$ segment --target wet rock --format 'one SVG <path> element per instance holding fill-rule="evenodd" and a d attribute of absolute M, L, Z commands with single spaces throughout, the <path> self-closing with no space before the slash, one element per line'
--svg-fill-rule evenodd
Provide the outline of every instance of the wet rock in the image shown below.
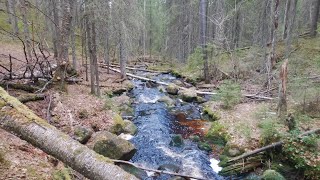
<path fill-rule="evenodd" d="M 74 139 L 78 141 L 83 144 L 84 144 L 89 140 L 93 133 L 93 132 L 94 131 L 89 128 L 78 126 L 76 128 L 75 126 L 74 135 Z"/>
<path fill-rule="evenodd" d="M 179 87 L 176 85 L 172 83 L 170 84 L 166 87 L 166 91 L 170 94 L 173 95 L 177 95 L 179 90 Z"/>
<path fill-rule="evenodd" d="M 274 170 L 268 169 L 270 170 L 267 170 L 263 173 L 262 178 L 264 180 L 285 180 L 285 179 L 281 174 Z"/>
<path fill-rule="evenodd" d="M 161 85 L 162 86 L 158 86 L 158 90 L 161 92 L 166 92 L 166 88 L 165 87 Z"/>
<path fill-rule="evenodd" d="M 241 154 L 241 151 L 237 148 L 230 148 L 228 151 L 228 155 L 231 157 L 235 157 Z"/>
<path fill-rule="evenodd" d="M 127 172 L 133 175 L 139 179 L 146 179 L 148 176 L 146 172 L 140 169 L 128 164 L 119 164 L 118 166 L 120 167 Z"/>
<path fill-rule="evenodd" d="M 169 97 L 167 96 L 163 96 L 158 100 L 160 102 L 164 102 L 168 107 L 170 107 L 174 106 L 175 103 L 176 102 Z"/>
<path fill-rule="evenodd" d="M 132 122 L 128 120 L 124 120 L 124 122 L 123 133 L 132 135 L 136 134 L 137 130 L 137 129 L 136 125 Z"/>
<path fill-rule="evenodd" d="M 129 160 L 132 158 L 136 151 L 135 146 L 131 143 L 117 136 L 116 135 L 106 131 L 102 131 L 95 133 L 90 140 L 88 144 L 88 147 L 92 149 L 96 152 L 106 157 L 108 157 L 114 159 Z"/>
<path fill-rule="evenodd" d="M 206 152 L 211 152 L 212 151 L 212 147 L 208 144 L 204 142 L 199 142 L 198 144 L 198 148 L 201 150 L 208 151 Z"/>
<path fill-rule="evenodd" d="M 180 171 L 180 167 L 174 164 L 163 164 L 159 166 L 158 169 L 159 170 L 167 171 L 177 173 Z"/>
<path fill-rule="evenodd" d="M 184 142 L 182 137 L 179 133 L 178 135 L 173 135 L 171 139 L 171 141 L 169 145 L 171 146 L 180 147 L 184 145 Z"/>
<path fill-rule="evenodd" d="M 174 80 L 172 83 L 178 86 L 184 86 L 183 82 L 179 80 Z"/>
<path fill-rule="evenodd" d="M 197 98 L 196 102 L 201 104 L 206 102 L 206 99 L 200 96 L 197 96 Z"/>
<path fill-rule="evenodd" d="M 189 88 L 191 89 L 180 90 L 179 93 L 181 97 L 182 100 L 186 102 L 193 102 L 197 101 L 197 94 L 195 89 L 193 88 Z"/>

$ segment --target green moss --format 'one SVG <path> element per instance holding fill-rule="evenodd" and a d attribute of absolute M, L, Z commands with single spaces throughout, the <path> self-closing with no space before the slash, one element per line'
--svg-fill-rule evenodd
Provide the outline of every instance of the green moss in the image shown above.
<path fill-rule="evenodd" d="M 229 138 L 229 136 L 226 128 L 222 125 L 216 121 L 217 122 L 213 122 L 208 132 L 205 136 L 205 139 L 209 142 L 218 145 L 224 146 L 227 142 Z"/>
<path fill-rule="evenodd" d="M 211 152 L 212 150 L 212 148 L 208 143 L 204 142 L 199 142 L 198 144 L 198 148 L 201 150 L 208 151 L 206 152 Z"/>
<path fill-rule="evenodd" d="M 279 173 L 274 170 L 267 170 L 263 173 L 262 178 L 264 180 L 285 180 L 285 178 Z"/>
<path fill-rule="evenodd" d="M 210 121 L 216 121 L 220 119 L 221 117 L 219 113 L 218 112 L 214 112 L 209 106 L 205 106 L 203 110 L 204 114 L 207 115 Z"/>
<path fill-rule="evenodd" d="M 72 179 L 70 175 L 71 173 L 70 174 L 70 169 L 68 168 L 63 168 L 63 169 L 53 172 L 52 176 L 53 180 L 70 180 Z"/>

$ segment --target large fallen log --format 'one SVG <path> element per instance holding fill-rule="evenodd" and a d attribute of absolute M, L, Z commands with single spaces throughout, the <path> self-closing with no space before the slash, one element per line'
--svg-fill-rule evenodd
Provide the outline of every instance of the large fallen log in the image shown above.
<path fill-rule="evenodd" d="M 18 83 L 4 82 L 0 82 L 0 86 L 4 88 L 9 88 L 23 90 L 27 92 L 32 93 L 38 90 L 39 90 L 39 88 L 31 86 L 31 85 L 24 84 Z"/>
<path fill-rule="evenodd" d="M 44 94 L 23 94 L 25 95 L 21 95 L 16 98 L 22 103 L 26 103 L 31 101 L 35 101 L 44 100 L 45 96 Z"/>
<path fill-rule="evenodd" d="M 72 138 L 56 129 L 56 128 L 37 116 L 29 109 L 15 98 L 11 96 L 2 88 L 0 88 L 0 127 L 19 136 L 20 138 L 25 140 L 52 156 L 60 160 L 89 179 L 102 180 L 136 180 L 137 178 L 121 169 L 121 168 L 115 165 L 107 158 L 94 152 L 94 151 L 74 140 Z"/>
<path fill-rule="evenodd" d="M 140 76 L 135 75 L 130 73 L 126 73 L 127 76 L 138 79 L 151 82 L 162 85 L 167 86 L 170 84 L 164 82 L 158 81 L 148 78 Z M 273 100 L 273 98 L 269 97 L 255 95 L 247 94 L 246 94 L 242 96 L 244 96 L 248 98 L 262 99 L 265 100 Z M 218 93 L 210 92 L 198 91 L 198 90 L 195 92 L 199 95 L 218 95 L 216 94 Z M 116 72 L 121 73 L 121 71 L 117 69 L 109 67 L 109 69 Z M 179 89 L 185 90 L 188 88 L 178 86 Z M 106 68 L 108 67 L 105 65 L 101 65 L 101 67 Z"/>
<path fill-rule="evenodd" d="M 145 72 L 156 73 L 167 73 L 170 71 L 157 71 L 145 69 L 137 68 L 130 67 L 126 67 L 126 69 L 130 70 L 139 71 Z M 114 65 L 110 64 L 109 66 L 112 68 L 120 68 L 120 66 L 118 65 Z"/>
<path fill-rule="evenodd" d="M 280 142 L 273 143 L 264 147 L 260 148 L 250 152 L 242 154 L 242 155 L 236 157 L 229 160 L 228 159 L 228 163 L 229 163 L 242 159 L 244 159 L 251 156 L 264 151 L 277 147 L 282 146 L 283 142 L 284 143 L 283 141 L 278 141 Z M 304 136 L 310 135 L 311 134 L 320 132 L 320 128 L 316 128 L 318 129 L 312 129 L 314 130 L 307 131 L 298 136 L 300 138 Z"/>

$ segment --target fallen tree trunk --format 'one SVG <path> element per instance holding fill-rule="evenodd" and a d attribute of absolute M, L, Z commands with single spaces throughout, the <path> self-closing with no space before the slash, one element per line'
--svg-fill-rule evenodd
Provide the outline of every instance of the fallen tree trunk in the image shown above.
<path fill-rule="evenodd" d="M 158 81 L 148 78 L 140 76 L 135 75 L 130 73 L 126 73 L 127 76 L 138 79 L 146 81 L 150 81 L 151 82 L 162 85 L 167 86 L 170 84 L 164 82 Z M 244 96 L 249 98 L 253 98 L 267 100 L 273 100 L 273 98 L 262 96 L 246 94 Z M 201 91 L 197 91 L 195 92 L 199 95 L 215 95 L 218 93 L 208 92 Z M 117 69 L 109 67 L 110 70 L 120 73 L 121 71 Z M 178 86 L 179 89 L 185 90 L 188 88 Z M 107 66 L 106 65 L 102 65 L 103 68 L 107 68 Z"/>
<path fill-rule="evenodd" d="M 35 101 L 44 100 L 45 96 L 44 94 L 23 94 L 25 95 L 21 95 L 16 98 L 22 103 L 26 103 L 31 101 Z"/>
<path fill-rule="evenodd" d="M 32 93 L 40 89 L 35 87 L 34 87 L 30 85 L 22 84 L 18 83 L 0 82 L 0 86 L 4 88 L 9 88 L 23 90 L 27 92 Z"/>
<path fill-rule="evenodd" d="M 250 152 L 246 153 L 243 154 L 237 157 L 233 158 L 229 160 L 228 159 L 228 164 L 229 163 L 242 159 L 246 158 L 258 153 L 271 149 L 276 147 L 283 146 L 281 145 L 285 142 L 282 141 L 278 141 L 280 142 L 273 143 L 264 147 L 260 148 Z M 319 128 L 305 132 L 300 135 L 299 134 L 299 138 L 303 137 L 304 136 L 319 132 L 320 132 L 320 128 Z"/>
<path fill-rule="evenodd" d="M 15 98 L 11 96 L 2 88 L 0 88 L 0 127 L 19 136 L 20 138 L 25 140 L 49 154 L 60 160 L 89 179 L 106 180 L 119 180 L 128 179 L 136 180 L 137 178 L 121 169 L 121 168 L 113 164 L 111 160 L 102 156 L 85 146 L 74 140 L 72 138 L 56 129 L 56 128 L 37 116 L 29 109 Z"/>

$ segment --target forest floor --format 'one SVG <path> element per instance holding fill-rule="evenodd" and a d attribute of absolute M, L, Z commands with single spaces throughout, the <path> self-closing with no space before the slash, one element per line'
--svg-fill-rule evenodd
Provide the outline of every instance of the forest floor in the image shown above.
<path fill-rule="evenodd" d="M 105 108 L 105 99 L 94 96 L 90 94 L 90 88 L 89 83 L 85 82 L 78 84 L 71 84 L 67 86 L 67 92 L 63 93 L 59 92 L 52 88 L 45 92 L 45 100 L 25 103 L 27 106 L 40 117 L 49 121 L 59 129 L 72 137 L 74 132 L 74 128 L 78 126 L 87 127 L 94 127 L 98 130 L 108 129 L 112 123 L 113 116 L 112 111 Z M 16 136 L 7 132 L 0 128 L 0 180 L 17 179 L 52 179 L 53 175 L 59 175 L 64 168 L 64 165 L 42 151 L 34 147 L 30 144 Z M 107 74 L 105 69 L 100 69 L 100 76 L 103 87 L 101 89 L 102 94 L 106 94 L 114 90 L 125 89 L 127 86 L 127 82 L 120 78 L 120 75 L 110 71 L 110 74 Z M 14 57 L 23 61 L 24 57 L 22 49 L 19 44 L 0 44 L 1 53 L 0 60 L 1 65 L 9 65 L 8 57 L 3 55 L 11 54 Z M 27 93 L 21 90 L 16 90 L 8 88 L 7 91 L 14 96 Z M 20 68 L 25 65 L 16 61 L 13 66 L 14 72 L 18 72 Z M 82 67 L 79 78 L 85 79 L 85 73 Z M 49 120 L 48 119 L 48 109 L 49 103 L 51 111 Z M 17 82 L 26 83 L 23 81 L 15 81 Z M 79 177 L 78 173 L 74 175 Z M 5 72 L 3 68 L 1 72 Z"/>

